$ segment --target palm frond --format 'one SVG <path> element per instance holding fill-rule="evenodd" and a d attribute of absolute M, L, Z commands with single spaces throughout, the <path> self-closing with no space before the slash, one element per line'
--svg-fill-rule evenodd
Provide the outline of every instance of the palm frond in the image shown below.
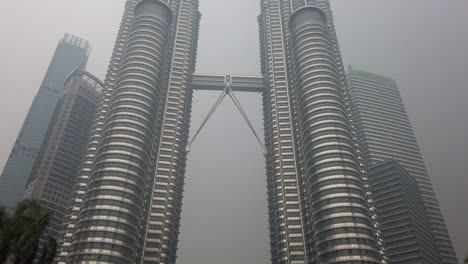
<path fill-rule="evenodd" d="M 36 240 L 31 247 L 26 250 L 28 251 L 23 250 L 17 253 L 16 255 L 21 257 L 18 258 L 20 264 L 33 264 L 34 262 L 34 260 L 39 250 L 39 240 Z"/>
<path fill-rule="evenodd" d="M 8 218 L 8 214 L 6 209 L 4 207 L 0 207 L 0 229 L 2 229 L 6 223 Z"/>
<path fill-rule="evenodd" d="M 5 208 L 0 208 L 0 263 L 5 263 L 10 255 L 14 247 L 16 241 L 17 233 L 12 221 L 11 216 Z"/>
<path fill-rule="evenodd" d="M 56 256 L 58 248 L 58 244 L 56 240 L 54 238 L 50 237 L 47 243 L 45 243 L 43 251 L 39 264 L 52 264 Z"/>
<path fill-rule="evenodd" d="M 38 201 L 32 200 L 25 200 L 18 203 L 18 204 L 9 219 L 9 230 L 11 237 L 8 242 L 9 245 L 5 245 L 5 253 L 7 249 L 12 254 L 14 254 L 17 258 L 15 263 L 24 264 L 32 264 L 35 257 L 38 253 L 39 242 L 45 231 L 49 223 L 51 213 L 43 207 L 41 205 Z M 2 245 L 0 243 L 0 251 Z"/>

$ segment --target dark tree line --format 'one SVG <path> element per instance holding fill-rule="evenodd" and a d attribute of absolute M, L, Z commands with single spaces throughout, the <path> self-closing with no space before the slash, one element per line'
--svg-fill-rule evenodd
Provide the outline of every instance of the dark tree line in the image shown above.
<path fill-rule="evenodd" d="M 57 248 L 57 244 L 56 240 L 50 237 L 46 237 L 44 233 L 51 217 L 51 213 L 42 207 L 37 201 L 26 200 L 19 203 L 14 210 L 9 211 L 0 207 L 0 263 L 25 264 L 32 264 L 36 256 L 40 260 L 39 264 L 51 264 L 56 256 Z M 44 240 L 42 249 L 39 247 L 41 239 Z"/>
<path fill-rule="evenodd" d="M 0 263 L 24 264 L 32 264 L 37 254 L 39 259 L 39 264 L 52 264 L 57 252 L 57 241 L 49 236 L 48 241 L 45 241 L 42 250 L 39 246 L 41 237 L 44 240 L 44 233 L 51 217 L 51 213 L 42 207 L 39 202 L 31 200 L 25 200 L 18 204 L 16 208 L 10 212 L 3 208 L 0 208 Z M 468 255 L 463 262 L 468 264 Z"/>

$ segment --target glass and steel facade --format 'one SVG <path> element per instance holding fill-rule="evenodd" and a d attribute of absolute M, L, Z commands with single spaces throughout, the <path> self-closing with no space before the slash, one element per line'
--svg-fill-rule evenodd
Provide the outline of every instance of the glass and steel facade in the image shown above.
<path fill-rule="evenodd" d="M 66 218 L 64 235 L 61 242 L 59 253 L 59 261 L 63 262 L 67 259 L 72 236 L 74 232 L 89 177 L 90 172 L 92 167 L 96 149 L 102 128 L 106 115 L 107 109 L 112 93 L 120 63 L 123 50 L 127 36 L 130 24 L 133 18 L 134 8 L 138 0 L 126 1 L 124 13 L 110 62 L 104 84 L 104 88 L 101 100 L 98 107 L 96 120 L 95 120 L 88 145 L 85 150 L 84 157 L 76 179 L 76 184 L 73 193 L 70 208 Z"/>
<path fill-rule="evenodd" d="M 171 30 L 171 51 L 172 60 L 167 67 L 167 96 L 164 104 L 165 110 L 162 121 L 162 130 L 159 136 L 159 144 L 154 181 L 152 185 L 149 200 L 149 209 L 142 237 L 142 263 L 175 263 L 177 258 L 178 240 L 185 174 L 187 154 L 186 150 L 188 145 L 193 91 L 190 87 L 192 75 L 195 70 L 195 66 L 197 51 L 199 26 L 201 15 L 198 9 L 199 5 L 198 0 L 168 1 L 174 18 Z"/>
<path fill-rule="evenodd" d="M 376 202 L 376 206 L 378 210 L 383 234 L 390 263 L 399 264 L 413 263 L 416 264 L 437 264 L 442 263 L 441 257 L 437 249 L 433 233 L 427 217 L 423 202 L 415 179 L 410 175 L 394 160 L 390 160 L 375 164 L 369 167 L 369 176 Z"/>
<path fill-rule="evenodd" d="M 328 1 L 306 1 L 269 0 L 261 2 L 261 13 L 259 17 L 262 61 L 262 71 L 266 84 L 263 99 L 264 108 L 269 212 L 272 263 L 386 263 L 385 252 L 366 171 L 354 131 L 348 92 L 329 3 Z"/>
<path fill-rule="evenodd" d="M 154 176 L 155 156 L 157 152 L 164 99 L 166 95 L 164 75 L 167 61 L 172 14 L 168 6 L 160 1 L 148 0 L 137 4 L 134 11 L 134 17 L 130 25 L 119 68 L 94 159 L 79 217 L 70 248 L 69 262 L 74 263 L 92 261 L 99 261 L 111 263 L 135 263 L 135 256 L 140 252 L 143 221 L 147 215 L 146 207 Z"/>
<path fill-rule="evenodd" d="M 178 239 L 192 100 L 192 76 L 195 66 L 200 16 L 197 0 L 128 0 L 106 80 L 103 98 L 80 172 L 59 257 L 59 263 L 176 263 Z M 265 122 L 265 139 L 271 250 L 271 262 L 297 264 L 320 263 L 386 263 L 385 251 L 364 164 L 357 143 L 345 79 L 328 1 L 261 0 L 260 28 L 262 71 L 265 86 L 262 90 Z"/>
<path fill-rule="evenodd" d="M 103 84 L 94 76 L 77 68 L 68 78 L 65 85 L 65 90 L 57 105 L 45 138 L 28 182 L 25 199 L 32 199 L 40 201 L 41 205 L 51 211 L 52 215 L 46 231 L 47 236 L 59 239 L 75 183 L 75 178 L 80 167 L 84 149 L 88 142 L 92 125 L 95 118 L 97 105 L 101 96 Z"/>
<path fill-rule="evenodd" d="M 355 114 L 357 131 L 362 147 L 363 155 L 368 165 L 372 166 L 380 162 L 392 159 L 398 162 L 416 181 L 425 206 L 429 221 L 437 243 L 437 247 L 442 257 L 442 263 L 458 263 L 454 249 L 437 199 L 413 130 L 410 122 L 396 81 L 388 77 L 350 66 L 347 78 L 349 84 L 353 110 Z"/>
<path fill-rule="evenodd" d="M 188 87 L 195 64 L 199 22 L 198 1 L 162 1 L 152 0 L 140 1 L 128 0 L 123 19 L 105 83 L 104 97 L 101 103 L 89 146 L 79 176 L 79 182 L 75 190 L 73 203 L 59 257 L 59 262 L 76 263 L 95 261 L 102 263 L 175 263 L 180 220 L 181 204 L 192 97 L 192 92 Z"/>
<path fill-rule="evenodd" d="M 56 106 L 63 93 L 65 81 L 71 72 L 78 68 L 84 69 L 87 62 L 90 50 L 90 46 L 87 41 L 66 33 L 64 38 L 60 41 L 41 85 L 35 97 L 24 122 L 0 177 L 0 206 L 13 207 L 24 197 L 25 188 L 50 123 Z"/>

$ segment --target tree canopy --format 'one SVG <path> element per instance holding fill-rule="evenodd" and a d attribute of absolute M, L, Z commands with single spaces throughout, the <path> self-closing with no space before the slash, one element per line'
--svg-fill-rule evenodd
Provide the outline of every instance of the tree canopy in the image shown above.
<path fill-rule="evenodd" d="M 48 264 L 52 263 L 56 255 L 57 248 L 57 244 L 56 240 L 48 236 L 45 232 L 51 216 L 51 213 L 40 205 L 39 201 L 29 200 L 24 200 L 18 204 L 14 210 L 7 210 L 0 207 L 0 263 L 7 263 L 7 261 L 16 264 L 32 264 L 36 257 L 40 260 L 39 264 Z"/>

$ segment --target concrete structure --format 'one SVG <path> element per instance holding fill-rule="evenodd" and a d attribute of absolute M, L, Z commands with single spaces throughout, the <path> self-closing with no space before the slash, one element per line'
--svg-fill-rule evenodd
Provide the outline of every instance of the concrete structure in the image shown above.
<path fill-rule="evenodd" d="M 56 106 L 63 93 L 65 81 L 71 72 L 77 68 L 84 69 L 87 62 L 90 50 L 90 46 L 87 41 L 66 33 L 64 37 L 60 42 L 55 52 L 43 81 L 33 102 L 14 145 L 8 160 L 0 177 L 0 206 L 13 207 L 23 198 L 27 182 L 50 123 Z"/>
<path fill-rule="evenodd" d="M 46 136 L 31 174 L 26 191 L 25 198 L 40 201 L 42 205 L 53 213 L 46 233 L 54 238 L 59 239 L 63 228 L 64 218 L 68 209 L 78 170 L 81 164 L 84 150 L 89 140 L 90 131 L 96 115 L 96 109 L 102 93 L 103 84 L 93 75 L 78 69 L 72 73 L 65 83 L 65 90 L 57 105 Z"/>
<path fill-rule="evenodd" d="M 66 232 L 60 252 L 60 263 L 176 263 L 178 238 L 187 150 L 189 146 L 190 115 L 193 90 L 224 90 L 208 117 L 227 94 L 238 104 L 233 92 L 262 92 L 265 118 L 265 151 L 267 170 L 269 214 L 272 263 L 306 264 L 311 263 L 386 263 L 385 251 L 363 160 L 358 149 L 348 102 L 348 92 L 328 1 L 262 0 L 259 19 L 262 61 L 262 77 L 211 75 L 194 74 L 200 14 L 197 0 L 128 0 L 105 85 L 104 96 L 80 173 Z"/>
<path fill-rule="evenodd" d="M 410 175 L 394 160 L 382 162 L 369 167 L 369 177 L 375 195 L 376 205 L 379 215 L 382 227 L 383 236 L 386 243 L 387 253 L 390 263 L 399 264 L 413 263 L 416 264 L 437 264 L 442 263 L 441 257 L 437 248 L 432 230 L 428 220 L 421 195 L 417 184 L 414 178 Z"/>
<path fill-rule="evenodd" d="M 358 135 L 361 143 L 363 154 L 367 164 L 371 166 L 387 160 L 395 160 L 416 180 L 437 243 L 437 247 L 442 257 L 442 263 L 458 263 L 457 258 L 434 191 L 420 151 L 410 122 L 396 82 L 392 79 L 384 76 L 349 66 L 348 80 L 352 102 L 353 111 L 355 115 Z"/>

